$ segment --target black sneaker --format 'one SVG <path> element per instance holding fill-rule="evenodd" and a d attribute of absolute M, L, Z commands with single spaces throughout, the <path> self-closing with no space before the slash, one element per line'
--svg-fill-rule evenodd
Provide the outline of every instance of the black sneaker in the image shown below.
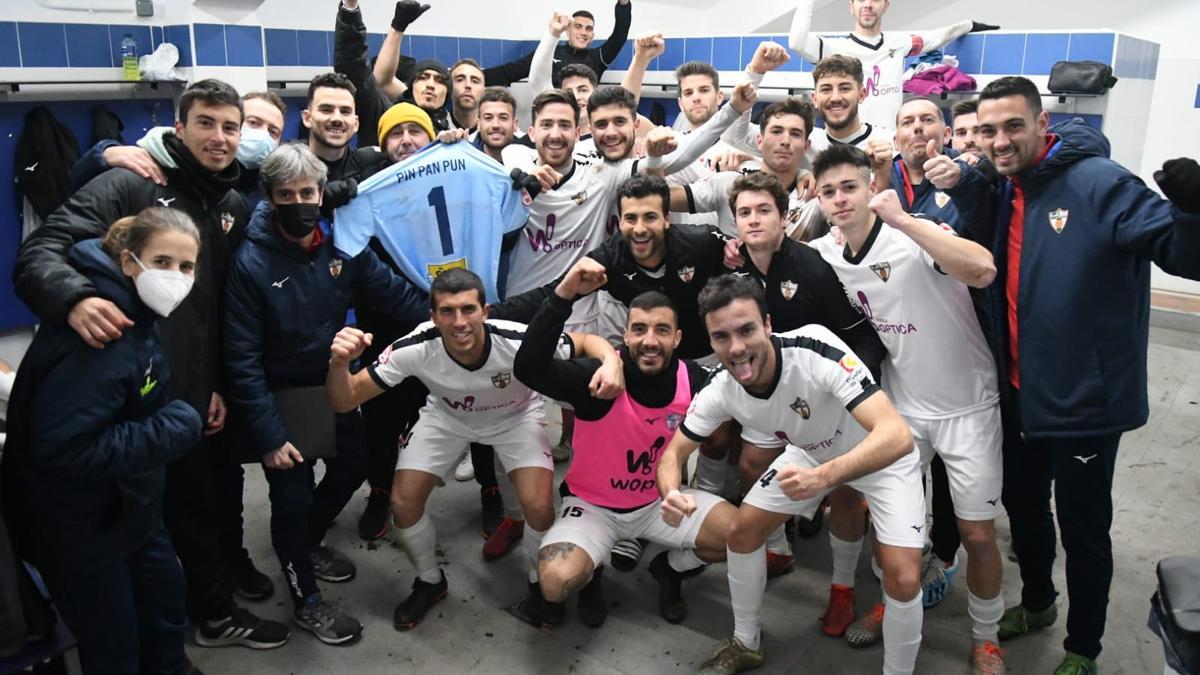
<path fill-rule="evenodd" d="M 504 509 L 502 499 L 498 487 L 494 486 L 481 487 L 480 493 L 482 521 L 482 536 L 486 539 L 492 535 L 504 519 Z"/>
<path fill-rule="evenodd" d="M 230 570 L 235 584 L 235 591 L 239 597 L 252 601 L 260 601 L 268 599 L 273 595 L 274 587 L 271 579 L 256 568 L 247 550 L 243 549 L 241 557 L 235 561 Z"/>
<path fill-rule="evenodd" d="M 338 583 L 350 581 L 356 576 L 356 567 L 350 560 L 330 547 L 319 545 L 310 552 L 310 559 L 314 575 L 325 582 Z"/>
<path fill-rule="evenodd" d="M 413 581 L 412 591 L 408 597 L 398 605 L 394 613 L 394 629 L 401 631 L 412 629 L 420 622 L 432 606 L 446 597 L 448 585 L 444 571 L 442 577 L 438 583 L 430 583 L 422 581 L 419 577 Z"/>
<path fill-rule="evenodd" d="M 664 551 L 656 556 L 650 564 L 649 569 L 652 577 L 659 583 L 659 613 L 668 623 L 677 624 L 683 621 L 686 616 L 686 606 L 681 594 L 681 585 L 684 575 L 671 567 L 668 560 L 668 552 Z"/>
<path fill-rule="evenodd" d="M 551 628 L 562 624 L 565 620 L 565 604 L 561 602 L 550 602 L 545 599 L 538 582 L 530 582 L 528 586 L 528 596 L 502 608 L 516 618 L 537 628 Z"/>
<path fill-rule="evenodd" d="M 647 541 L 638 539 L 629 539 L 616 542 L 610 552 L 610 561 L 613 567 L 622 572 L 630 572 L 637 568 L 644 550 Z"/>
<path fill-rule="evenodd" d="M 361 636 L 363 628 L 359 621 L 347 614 L 334 603 L 322 600 L 318 598 L 314 603 L 306 602 L 294 611 L 293 618 L 297 625 L 311 632 L 322 642 L 334 645 L 343 644 L 357 640 Z"/>
<path fill-rule="evenodd" d="M 367 504 L 363 511 L 358 523 L 359 536 L 365 540 L 370 541 L 376 540 L 386 536 L 389 527 L 390 505 L 390 493 L 384 490 L 372 488 L 367 500 Z"/>
<path fill-rule="evenodd" d="M 604 567 L 600 566 L 594 570 L 592 578 L 586 586 L 581 589 L 579 594 L 578 609 L 581 621 L 586 625 L 593 628 L 598 628 L 605 622 L 607 615 L 607 603 L 604 596 L 602 580 Z"/>
<path fill-rule="evenodd" d="M 259 618 L 244 608 L 234 607 L 230 617 L 217 622 L 205 621 L 200 622 L 195 633 L 195 641 L 197 645 L 205 647 L 218 647 L 234 645 L 240 645 L 255 649 L 272 649 L 286 644 L 290 636 L 290 631 L 284 624 Z"/>

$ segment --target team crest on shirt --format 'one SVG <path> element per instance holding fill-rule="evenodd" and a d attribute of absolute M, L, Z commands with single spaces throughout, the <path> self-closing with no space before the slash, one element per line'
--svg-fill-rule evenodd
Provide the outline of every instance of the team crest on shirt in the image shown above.
<path fill-rule="evenodd" d="M 891 268 L 889 262 L 882 262 L 880 263 L 872 264 L 868 267 L 885 283 L 889 280 Z"/>
<path fill-rule="evenodd" d="M 587 199 L 588 195 L 586 191 L 581 191 L 572 196 L 572 200 L 576 202 L 578 205 L 582 205 Z"/>
<path fill-rule="evenodd" d="M 787 219 L 788 222 L 794 225 L 798 223 L 800 219 L 801 215 L 801 208 L 792 208 L 788 210 Z"/>
<path fill-rule="evenodd" d="M 668 430 L 673 432 L 677 429 L 683 418 L 683 415 L 676 413 L 666 415 L 665 424 Z"/>
<path fill-rule="evenodd" d="M 468 269 L 466 258 L 461 258 L 456 260 L 433 264 L 427 264 L 427 271 L 430 282 L 442 273 L 452 269 Z"/>
<path fill-rule="evenodd" d="M 934 200 L 936 204 L 939 208 L 943 208 L 949 203 L 951 198 L 945 192 L 937 191 L 934 196 Z"/>
<path fill-rule="evenodd" d="M 811 414 L 811 410 L 807 402 L 801 398 L 797 397 L 793 403 L 790 406 L 792 410 L 800 415 L 805 420 L 809 419 Z"/>
<path fill-rule="evenodd" d="M 490 378 L 493 386 L 499 389 L 502 389 L 506 387 L 510 384 L 512 377 L 511 372 L 503 372 L 497 374 Z"/>
<path fill-rule="evenodd" d="M 798 289 L 798 284 L 793 281 L 788 280 L 780 282 L 780 290 L 782 295 L 785 300 L 791 300 Z"/>
<path fill-rule="evenodd" d="M 229 233 L 235 222 L 235 218 L 232 213 L 226 211 L 221 213 L 221 223 L 222 229 L 225 234 Z"/>
<path fill-rule="evenodd" d="M 344 261 L 338 257 L 330 260 L 328 267 L 331 276 L 335 279 L 339 278 L 343 268 Z"/>
<path fill-rule="evenodd" d="M 1052 211 L 1048 214 L 1050 224 L 1056 233 L 1061 233 L 1065 227 L 1067 223 L 1069 215 L 1069 210 L 1060 208 Z"/>
<path fill-rule="evenodd" d="M 683 283 L 689 283 L 694 277 L 695 270 L 693 266 L 686 266 L 681 268 L 677 271 L 677 275 Z"/>

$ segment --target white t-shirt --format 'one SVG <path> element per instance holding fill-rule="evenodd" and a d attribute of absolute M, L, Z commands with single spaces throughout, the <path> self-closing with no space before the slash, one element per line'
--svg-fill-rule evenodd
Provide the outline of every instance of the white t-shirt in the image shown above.
<path fill-rule="evenodd" d="M 864 123 L 854 134 L 844 139 L 832 138 L 824 128 L 815 129 L 809 138 L 810 144 L 806 157 L 806 161 L 810 167 L 818 154 L 833 144 L 840 144 L 853 145 L 866 152 L 871 140 L 880 140 L 892 143 L 894 136 L 894 131 L 890 128 L 868 123 Z"/>
<path fill-rule="evenodd" d="M 880 221 L 878 232 L 868 239 L 857 257 L 848 261 L 844 246 L 838 245 L 829 234 L 811 243 L 838 275 L 851 301 L 872 323 L 889 353 L 882 366 L 882 383 L 900 413 L 908 417 L 923 419 L 943 419 L 990 407 L 998 401 L 997 376 L 994 360 L 980 328 L 967 285 L 938 270 L 931 256 L 903 233 Z M 945 231 L 945 236 L 955 236 L 947 226 L 929 225 Z"/>
<path fill-rule="evenodd" d="M 484 364 L 474 369 L 465 367 L 453 359 L 446 351 L 440 331 L 430 322 L 423 323 L 382 351 L 376 361 L 368 367 L 369 375 L 380 386 L 388 390 L 411 376 L 419 379 L 429 390 L 426 406 L 463 424 L 465 428 L 478 432 L 496 431 L 517 423 L 524 413 L 541 407 L 542 397 L 512 376 L 513 363 L 526 329 L 525 324 L 490 319 L 484 325 L 487 341 Z M 570 338 L 564 334 L 556 351 L 556 358 L 573 359 L 574 351 Z"/>
<path fill-rule="evenodd" d="M 851 450 L 867 433 L 850 413 L 856 405 L 879 389 L 866 366 L 829 329 L 812 323 L 793 331 L 772 336 L 771 341 L 777 357 L 777 377 L 769 394 L 757 395 L 749 392 L 721 367 L 694 398 L 680 429 L 692 440 L 704 440 L 727 420 L 734 419 L 741 423 L 745 440 L 761 447 L 780 447 L 791 444 L 804 450 L 821 463 Z"/>

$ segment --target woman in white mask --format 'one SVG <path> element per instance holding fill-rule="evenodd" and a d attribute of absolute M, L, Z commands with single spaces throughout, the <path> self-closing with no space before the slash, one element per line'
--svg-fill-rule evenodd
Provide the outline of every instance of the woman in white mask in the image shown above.
<path fill-rule="evenodd" d="M 83 241 L 70 251 L 70 263 L 93 282 L 100 296 L 114 303 L 134 322 L 120 338 L 101 349 L 91 348 L 67 323 L 43 324 L 18 369 L 10 410 L 9 438 L 0 469 L 4 507 L 19 556 L 37 565 L 64 621 L 76 636 L 84 673 L 180 673 L 192 670 L 183 648 L 187 623 L 184 576 L 161 520 L 166 465 L 195 445 L 203 427 L 202 413 L 169 395 L 167 360 L 159 341 L 157 320 L 170 314 L 191 290 L 201 241 L 196 227 L 186 214 L 176 209 L 150 208 L 114 223 L 102 240 Z"/>

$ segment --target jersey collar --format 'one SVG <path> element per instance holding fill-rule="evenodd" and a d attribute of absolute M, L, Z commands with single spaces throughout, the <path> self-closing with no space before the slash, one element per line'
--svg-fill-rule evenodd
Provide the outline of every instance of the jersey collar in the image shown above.
<path fill-rule="evenodd" d="M 877 44 L 872 44 L 866 41 L 854 33 L 850 33 L 848 37 L 850 40 L 863 47 L 877 52 L 884 44 L 884 36 L 881 31 Z"/>
<path fill-rule="evenodd" d="M 482 358 L 479 364 L 474 367 L 459 362 L 447 349 L 445 353 L 448 358 L 457 365 L 465 370 L 472 372 L 478 371 L 486 365 L 490 357 L 490 353 L 492 349 L 492 334 L 491 326 L 485 322 L 484 329 L 485 343 Z"/>
<path fill-rule="evenodd" d="M 871 231 L 857 255 L 852 255 L 850 248 L 848 244 L 844 245 L 843 258 L 851 264 L 857 265 L 862 262 L 871 249 L 882 228 L 883 221 L 877 217 Z"/>
<path fill-rule="evenodd" d="M 765 393 L 759 394 L 746 389 L 746 392 L 752 397 L 764 400 L 769 399 L 772 397 L 781 379 L 783 362 L 781 350 L 781 342 L 777 335 L 772 335 L 770 339 L 775 356 L 775 368 L 770 386 Z"/>
<path fill-rule="evenodd" d="M 836 138 L 830 134 L 826 129 L 826 137 L 831 144 L 835 144 L 852 145 L 856 146 L 869 138 L 873 131 L 872 124 L 864 122 L 860 131 L 853 136 L 844 140 Z"/>

